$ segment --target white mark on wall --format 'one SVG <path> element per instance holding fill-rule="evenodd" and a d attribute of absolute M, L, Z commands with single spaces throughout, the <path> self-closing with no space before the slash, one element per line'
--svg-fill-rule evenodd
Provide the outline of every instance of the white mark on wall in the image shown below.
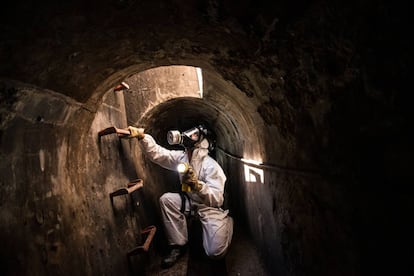
<path fill-rule="evenodd" d="M 56 175 L 51 174 L 50 177 L 52 185 L 52 195 L 58 195 L 62 194 L 71 195 L 72 193 L 76 193 L 75 189 L 73 185 L 71 185 L 72 179 L 68 175 L 66 167 L 68 152 L 68 145 L 66 139 L 63 139 L 60 145 L 57 146 L 57 153 L 56 157 L 58 170 Z"/>
<path fill-rule="evenodd" d="M 39 152 L 39 159 L 40 169 L 43 173 L 45 169 L 45 153 L 43 149 L 40 149 Z"/>

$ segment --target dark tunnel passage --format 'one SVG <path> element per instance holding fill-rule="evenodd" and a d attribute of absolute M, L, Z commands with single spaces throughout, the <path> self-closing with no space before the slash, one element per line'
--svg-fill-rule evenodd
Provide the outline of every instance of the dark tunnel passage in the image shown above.
<path fill-rule="evenodd" d="M 19 0 L 6 3 L 0 11 L 0 274 L 5 275 L 179 275 L 222 274 L 211 270 L 215 262 L 188 254 L 174 270 L 159 270 L 159 260 L 165 252 L 165 238 L 160 219 L 158 198 L 165 192 L 179 187 L 177 175 L 150 162 L 143 154 L 136 139 L 123 139 L 114 134 L 99 136 L 100 131 L 110 126 L 125 128 L 129 125 L 143 127 L 167 148 L 166 132 L 171 129 L 183 130 L 200 123 L 208 125 L 216 134 L 217 146 L 212 154 L 227 175 L 225 204 L 235 221 L 234 238 L 224 262 L 228 275 L 338 276 L 395 275 L 412 275 L 411 255 L 413 227 L 408 223 L 414 209 L 410 181 L 413 146 L 411 128 L 411 74 L 412 68 L 411 9 L 398 2 L 365 0 L 361 1 L 298 1 L 124 0 L 27 1 Z M 128 258 L 127 252 L 145 240 L 140 231 L 151 225 L 158 227 L 149 252 Z M 132 194 L 110 198 L 110 194 L 137 178 L 144 180 L 144 186 Z M 122 81 L 130 87 L 124 91 L 114 90 Z M 200 238 L 195 226 L 194 236 Z"/>
<path fill-rule="evenodd" d="M 116 92 L 110 91 L 104 96 L 105 100 L 100 110 L 104 110 L 111 106 L 119 111 L 119 118 L 128 125 L 144 127 L 146 132 L 152 135 L 160 145 L 170 149 L 183 149 L 179 146 L 171 146 L 166 142 L 167 131 L 173 129 L 182 131 L 201 124 L 207 126 L 215 135 L 216 139 L 215 150 L 210 153 L 219 163 L 223 168 L 227 177 L 224 208 L 229 210 L 236 223 L 234 249 L 229 252 L 227 270 L 230 274 L 247 269 L 260 274 L 266 273 L 256 248 L 249 239 L 238 240 L 240 235 L 247 238 L 250 234 L 248 217 L 257 216 L 256 209 L 247 207 L 252 204 L 249 198 L 243 198 L 246 192 L 243 187 L 246 183 L 245 178 L 246 174 L 243 161 L 244 152 L 251 153 L 255 156 L 254 151 L 260 149 L 257 138 L 250 143 L 246 140 L 250 136 L 245 132 L 260 131 L 254 121 L 254 114 L 246 113 L 249 102 L 243 102 L 243 98 L 230 102 L 215 95 L 220 94 L 232 99 L 231 93 L 238 93 L 237 89 L 228 86 L 218 77 L 206 77 L 211 83 L 206 81 L 203 86 L 209 87 L 201 97 L 198 93 L 197 86 L 190 82 L 195 78 L 195 67 L 171 66 L 155 68 L 130 76 L 124 80 L 130 88 L 123 92 Z M 135 142 L 126 143 L 121 143 L 121 148 L 125 145 L 131 150 L 127 153 L 122 149 L 124 153 L 134 156 L 133 165 L 126 173 L 144 179 L 144 194 L 145 200 L 152 207 L 141 205 L 143 209 L 151 209 L 151 211 L 140 211 L 140 223 L 151 221 L 161 230 L 159 235 L 163 235 L 159 214 L 158 198 L 165 192 L 178 192 L 178 174 L 161 168 L 146 160 L 145 156 Z M 187 267 L 188 274 L 201 275 L 199 264 Z M 242 257 L 236 250 L 247 252 L 250 256 L 248 261 L 241 261 Z M 154 91 L 162 97 L 149 96 Z M 264 187 L 249 191 L 255 194 Z M 119 126 L 120 122 L 115 120 L 112 122 Z M 162 252 L 163 246 L 156 249 Z M 103 115 L 98 111 L 98 118 Z M 259 194 L 253 197 L 264 197 Z M 255 232 L 255 224 L 251 228 Z M 277 238 L 269 236 L 268 239 Z M 106 123 L 111 124 L 111 119 Z M 230 114 L 238 114 L 236 117 Z M 209 266 L 215 264 L 203 264 Z M 264 185 L 259 183 L 253 183 L 259 185 Z"/>

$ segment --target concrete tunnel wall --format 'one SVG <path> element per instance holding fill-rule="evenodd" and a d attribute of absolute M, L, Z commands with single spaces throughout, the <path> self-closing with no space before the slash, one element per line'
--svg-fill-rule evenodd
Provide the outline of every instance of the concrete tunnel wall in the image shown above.
<path fill-rule="evenodd" d="M 113 124 L 120 127 L 130 125 L 127 118 L 142 118 L 130 124 L 143 126 L 165 145 L 166 131 L 174 126 L 189 125 L 201 121 L 209 124 L 218 134 L 218 147 L 237 156 L 256 158 L 265 151 L 260 143 L 264 126 L 248 98 L 238 90 L 207 70 L 205 83 L 207 87 L 204 98 L 200 99 L 192 94 L 173 89 L 166 93 L 151 94 L 150 98 L 135 92 L 133 77 L 125 79 L 131 83 L 131 92 L 126 93 L 107 91 L 103 96 L 96 113 L 92 113 L 79 103 L 55 93 L 35 88 L 37 94 L 45 94 L 44 98 L 37 96 L 35 102 L 25 85 L 13 83 L 9 85 L 20 92 L 14 115 L 7 125 L 19 127 L 5 132 L 4 141 L 11 140 L 11 136 L 20 135 L 14 131 L 24 131 L 27 138 L 38 137 L 43 143 L 15 142 L 27 146 L 33 163 L 20 182 L 16 177 L 5 177 L 20 183 L 30 183 L 29 189 L 34 197 L 26 193 L 24 197 L 30 211 L 24 215 L 28 226 L 16 232 L 10 233 L 20 223 L 10 218 L 18 215 L 14 208 L 21 200 L 21 188 L 18 184 L 12 192 L 16 197 L 9 201 L 11 213 L 7 216 L 9 225 L 4 236 L 18 236 L 24 244 L 7 244 L 8 251 L 15 252 L 24 247 L 30 256 L 40 250 L 44 254 L 25 262 L 25 266 L 20 266 L 24 257 L 22 253 L 8 260 L 8 269 L 15 271 L 15 264 L 24 275 L 30 268 L 43 273 L 75 273 L 74 268 L 85 267 L 85 273 L 126 273 L 125 250 L 140 242 L 138 229 L 157 222 L 157 200 L 163 191 L 170 190 L 164 185 L 177 176 L 148 163 L 140 153 L 135 141 L 120 140 L 115 136 L 97 138 L 97 132 Z M 283 271 L 283 258 L 291 258 L 281 251 L 282 239 L 286 233 L 279 223 L 290 217 L 290 211 L 279 218 L 274 216 L 278 208 L 294 207 L 290 201 L 293 195 L 283 196 L 283 190 L 279 191 L 278 181 L 293 182 L 292 187 L 298 185 L 299 181 L 309 182 L 309 177 L 301 178 L 294 174 L 293 178 L 282 172 L 277 173 L 265 170 L 264 183 L 252 183 L 246 182 L 242 163 L 227 156 L 219 149 L 216 156 L 230 178 L 227 184 L 228 206 L 232 209 L 236 219 L 248 226 L 261 250 L 261 255 L 268 264 L 271 271 Z M 108 194 L 137 176 L 144 179 L 145 210 L 131 211 L 127 199 L 116 199 L 112 207 L 109 202 Z M 25 162 L 18 163 L 12 157 L 10 165 L 15 173 L 26 168 Z M 22 156 L 18 147 L 8 153 L 12 156 Z M 75 254 L 83 258 L 72 258 L 63 264 L 59 260 L 64 259 Z M 43 165 L 47 167 L 43 171 L 43 178 L 35 177 Z M 34 231 L 36 239 L 32 242 L 33 233 L 29 236 L 26 231 Z M 140 108 L 126 110 L 126 104 Z M 33 131 L 29 132 L 22 124 L 28 124 Z M 14 122 L 23 118 L 23 123 Z M 325 257 L 322 251 L 318 257 Z M 312 246 L 313 255 L 317 251 Z M 50 203 L 55 198 L 58 202 Z"/>
<path fill-rule="evenodd" d="M 245 220 L 272 275 L 353 275 L 408 274 L 412 269 L 410 262 L 412 227 L 406 223 L 413 210 L 409 183 L 412 148 L 410 129 L 410 101 L 412 46 L 407 36 L 410 32 L 410 10 L 401 4 L 378 1 L 246 1 L 213 2 L 207 1 L 127 1 L 105 0 L 60 2 L 14 1 L 1 10 L 0 76 L 1 153 L 0 214 L 1 272 L 7 275 L 81 274 L 127 274 L 125 249 L 140 241 L 134 230 L 153 221 L 138 209 L 131 213 L 127 199 L 117 198 L 113 209 L 108 200 L 108 193 L 125 181 L 138 169 L 152 168 L 150 164 L 133 165 L 128 152 L 135 152 L 134 145 L 109 136 L 99 143 L 95 133 L 108 122 L 126 123 L 119 99 L 110 97 L 108 93 L 117 84 L 135 74 L 158 66 L 185 65 L 202 67 L 207 85 L 209 109 L 223 117 L 202 117 L 213 125 L 223 139 L 218 144 L 236 155 L 254 159 L 261 157 L 266 166 L 263 185 L 240 184 L 244 178 L 239 161 L 218 152 L 217 157 L 230 175 L 230 206 Z M 180 100 L 164 100 L 144 111 L 143 123 L 155 132 L 155 118 L 166 116 L 175 103 L 183 103 L 188 111 L 196 113 L 191 106 L 200 106 L 200 101 L 184 98 Z M 229 140 L 235 137 L 245 141 L 240 148 Z M 135 199 L 142 204 L 157 204 L 143 201 L 145 190 Z M 136 116 L 130 123 L 141 123 Z"/>
<path fill-rule="evenodd" d="M 18 90 L 17 99 L 18 104 L 6 125 L 17 126 L 17 130 L 8 129 L 3 137 L 7 141 L 19 131 L 25 132 L 25 142 L 17 143 L 26 145 L 29 149 L 10 148 L 9 156 L 29 154 L 32 161 L 27 174 L 23 174 L 20 179 L 6 175 L 5 179 L 16 181 L 17 186 L 10 186 L 8 192 L 16 197 L 10 197 L 5 209 L 9 214 L 3 213 L 8 225 L 3 237 L 18 235 L 22 243 L 6 243 L 7 251 L 15 252 L 25 247 L 29 255 L 42 252 L 21 266 L 25 255 L 16 253 L 15 258 L 6 258 L 6 272 L 27 274 L 32 268 L 41 273 L 76 273 L 73 267 L 84 267 L 87 273 L 102 273 L 109 271 L 126 274 L 125 251 L 140 242 L 138 233 L 140 229 L 157 221 L 157 200 L 161 193 L 170 189 L 164 186 L 174 174 L 169 175 L 158 168 L 142 162 L 144 156 L 139 156 L 135 165 L 131 157 L 140 153 L 133 140 L 120 140 L 115 136 L 98 138 L 97 132 L 109 126 L 124 127 L 128 125 L 125 103 L 134 106 L 137 101 L 141 109 L 133 109 L 128 112 L 134 118 L 144 117 L 143 124 L 165 145 L 166 130 L 181 125 L 177 120 L 185 121 L 186 126 L 201 122 L 210 124 L 217 133 L 219 146 L 241 155 L 244 147 L 248 153 L 259 147 L 256 138 L 252 144 L 243 140 L 243 130 L 258 131 L 257 125 L 245 123 L 252 122 L 249 113 L 232 116 L 252 108 L 250 102 L 245 102 L 243 110 L 238 108 L 242 101 L 230 102 L 232 92 L 213 89 L 206 89 L 204 99 L 194 98 L 194 94 L 184 93 L 178 89 L 172 89 L 167 97 L 165 91 L 157 94 L 160 98 L 153 98 L 133 93 L 125 95 L 121 92 L 108 91 L 104 94 L 102 102 L 93 117 L 86 111 L 86 116 L 80 103 L 50 91 L 45 91 L 36 87 L 27 88 L 25 84 L 5 82 L 7 86 Z M 130 210 L 128 199 L 114 199 L 114 205 L 109 204 L 109 193 L 138 177 L 145 179 L 146 210 L 135 213 Z M 26 224 L 32 226 L 11 232 L 20 223 L 11 217 L 20 217 L 12 206 L 22 200 L 26 201 L 31 211 L 24 214 Z M 220 156 L 223 167 L 235 167 L 235 173 L 230 173 L 228 186 L 235 185 L 240 186 L 242 177 L 240 164 L 226 165 L 225 157 Z M 25 168 L 25 164 L 12 158 L 3 167 L 11 166 L 13 174 Z M 61 265 L 60 260 L 77 251 L 81 259 L 73 259 Z M 32 192 L 22 194 L 19 183 L 31 183 L 26 189 Z M 29 143 L 32 137 L 37 137 L 42 143 Z M 34 231 L 35 243 L 30 236 L 26 231 Z M 55 206 L 49 202 L 56 198 L 60 199 Z M 135 82 L 128 79 L 133 92 Z M 219 100 L 215 107 L 209 99 Z M 32 177 L 40 172 L 43 177 Z M 26 124 L 33 130 L 28 132 Z M 36 98 L 31 97 L 36 90 Z M 221 95 L 214 98 L 214 93 Z M 243 147 L 237 145 L 239 141 Z"/>
<path fill-rule="evenodd" d="M 254 108 L 246 101 L 242 110 L 239 105 L 244 102 L 230 102 L 232 92 L 207 88 L 203 99 L 193 98 L 194 94 L 184 93 L 178 89 L 171 89 L 169 95 L 163 91 L 154 98 L 140 94 L 106 91 L 96 113 L 91 114 L 79 103 L 56 93 L 35 87 L 27 88 L 25 84 L 4 82 L 6 86 L 17 90 L 17 105 L 5 124 L 25 133 L 25 142 L 15 142 L 30 148 L 23 150 L 9 146 L 9 156 L 30 155 L 33 163 L 26 174 L 20 179 L 6 175 L 5 179 L 16 181 L 16 186 L 10 186 L 9 192 L 16 197 L 10 197 L 5 209 L 9 214 L 4 213 L 8 226 L 3 237 L 18 235 L 23 243 L 6 244 L 7 251 L 16 252 L 23 247 L 31 255 L 40 250 L 43 254 L 20 265 L 25 257 L 17 252 L 14 258 L 7 258 L 6 271 L 27 274 L 29 269 L 35 269 L 41 273 L 70 273 L 74 267 L 84 267 L 87 273 L 102 273 L 109 271 L 126 274 L 125 251 L 140 242 L 138 233 L 140 229 L 157 221 L 157 200 L 161 193 L 169 189 L 162 183 L 168 183 L 168 175 L 157 167 L 142 163 L 143 155 L 136 158 L 139 162 L 134 163 L 131 157 L 139 153 L 133 140 L 120 140 L 115 136 L 98 138 L 97 132 L 111 125 L 122 127 L 128 126 L 125 102 L 134 107 L 137 101 L 141 109 L 133 109 L 128 112 L 133 119 L 143 117 L 143 124 L 163 144 L 169 126 L 179 126 L 178 119 L 187 125 L 200 122 L 209 123 L 217 133 L 219 146 L 240 155 L 245 147 L 248 153 L 259 147 L 256 138 L 252 144 L 242 139 L 244 129 L 253 132 L 260 130 L 252 123 L 249 113 L 237 114 Z M 146 210 L 135 213 L 130 210 L 128 200 L 116 198 L 111 206 L 108 194 L 136 177 L 145 179 Z M 37 220 L 26 223 L 36 228 L 22 228 L 16 232 L 11 232 L 20 223 L 11 217 L 20 217 L 12 206 L 17 205 L 22 199 L 35 208 L 23 216 L 28 220 Z M 13 167 L 12 174 L 25 169 L 25 164 L 11 158 L 3 167 Z M 239 185 L 242 174 L 232 173 L 228 186 Z M 74 252 L 81 257 L 61 264 L 59 260 Z M 30 194 L 21 194 L 19 183 L 30 183 Z M 9 128 L 3 137 L 5 142 L 18 133 Z M 32 136 L 43 143 L 28 143 Z M 27 231 L 35 231 L 35 243 Z M 235 163 L 236 172 L 241 172 L 240 164 Z M 50 203 L 55 198 L 60 199 L 56 206 Z M 132 79 L 127 79 L 131 85 L 131 91 L 135 89 Z M 33 177 L 40 171 L 44 178 Z M 225 157 L 221 157 L 221 163 L 226 167 Z M 176 175 L 170 173 L 169 177 L 176 181 Z M 26 123 L 33 130 L 28 133 Z M 239 142 L 243 147 L 236 145 L 235 140 Z M 165 118 L 176 118 L 172 122 Z M 36 98 L 31 97 L 36 90 Z"/>
<path fill-rule="evenodd" d="M 127 273 L 126 249 L 131 248 L 140 242 L 137 232 L 139 222 L 129 208 L 130 204 L 121 198 L 116 200 L 112 209 L 108 196 L 111 191 L 129 182 L 124 171 L 123 161 L 129 158 L 111 147 L 120 148 L 115 140 L 109 141 L 99 148 L 97 132 L 79 127 L 81 125 L 91 126 L 93 117 L 82 115 L 82 105 L 77 102 L 53 92 L 34 87 L 14 83 L 12 86 L 18 90 L 17 100 L 18 105 L 6 123 L 2 137 L 3 145 L 2 167 L 4 171 L 2 182 L 7 190 L 2 194 L 4 201 L 2 208 L 2 271 L 7 275 L 84 274 Z M 123 121 L 119 111 L 113 108 L 98 116 L 109 116 L 116 122 Z M 36 98 L 32 94 L 35 90 Z"/>

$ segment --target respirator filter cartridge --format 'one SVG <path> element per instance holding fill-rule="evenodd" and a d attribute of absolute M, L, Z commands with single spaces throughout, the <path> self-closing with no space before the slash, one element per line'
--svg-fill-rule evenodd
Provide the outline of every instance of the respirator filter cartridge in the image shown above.
<path fill-rule="evenodd" d="M 182 140 L 182 136 L 180 132 L 181 131 L 175 130 L 169 130 L 167 134 L 167 140 L 170 145 L 176 145 L 181 144 Z"/>

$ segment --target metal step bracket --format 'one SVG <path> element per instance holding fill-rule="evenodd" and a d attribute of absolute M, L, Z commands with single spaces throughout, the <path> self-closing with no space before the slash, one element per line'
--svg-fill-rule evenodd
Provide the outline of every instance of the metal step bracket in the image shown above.
<path fill-rule="evenodd" d="M 127 254 L 128 257 L 139 254 L 139 253 L 148 252 L 149 248 L 157 230 L 155 226 L 149 226 L 147 227 L 141 231 L 141 234 L 143 237 L 146 236 L 145 241 L 142 245 L 136 247 L 129 251 Z"/>
<path fill-rule="evenodd" d="M 112 127 L 108 127 L 98 132 L 99 137 L 100 137 L 111 134 L 117 134 L 118 137 L 122 138 L 126 138 L 130 135 L 130 131 L 126 128 L 118 128 L 114 126 L 110 126 Z"/>
<path fill-rule="evenodd" d="M 112 205 L 113 203 L 113 198 L 117 196 L 128 194 L 130 194 L 135 191 L 142 188 L 143 186 L 143 180 L 141 179 L 136 179 L 129 181 L 126 187 L 123 187 L 118 189 L 114 191 L 109 194 Z"/>

